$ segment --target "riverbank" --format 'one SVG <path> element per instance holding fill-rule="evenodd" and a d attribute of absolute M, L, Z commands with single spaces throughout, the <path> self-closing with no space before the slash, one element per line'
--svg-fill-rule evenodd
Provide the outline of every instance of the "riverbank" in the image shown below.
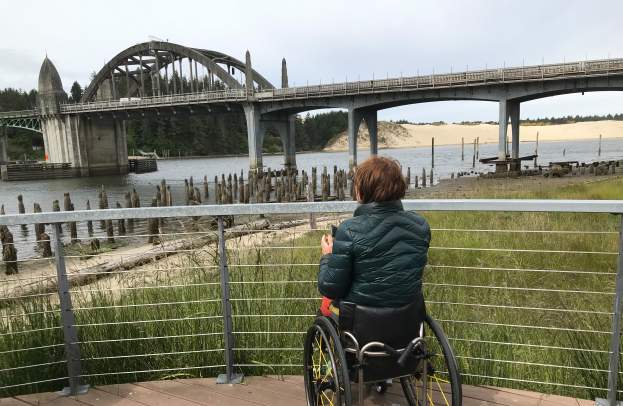
<path fill-rule="evenodd" d="M 466 144 L 471 144 L 478 137 L 480 144 L 497 144 L 499 137 L 499 128 L 497 124 L 476 124 L 472 125 L 456 124 L 427 124 L 423 125 L 409 124 L 398 124 L 390 122 L 379 122 L 378 131 L 378 138 L 379 148 L 402 148 L 425 147 L 431 145 L 431 139 L 435 137 L 435 145 L 460 145 L 462 138 Z M 563 141 L 596 140 L 601 133 L 603 139 L 623 138 L 623 121 L 605 120 L 601 121 L 591 121 L 568 124 L 534 125 L 520 125 L 521 142 L 535 142 L 538 133 L 539 141 Z M 342 132 L 330 141 L 323 151 L 348 151 L 348 142 L 346 132 Z M 358 148 L 364 148 L 369 147 L 369 134 L 364 121 L 358 135 Z"/>

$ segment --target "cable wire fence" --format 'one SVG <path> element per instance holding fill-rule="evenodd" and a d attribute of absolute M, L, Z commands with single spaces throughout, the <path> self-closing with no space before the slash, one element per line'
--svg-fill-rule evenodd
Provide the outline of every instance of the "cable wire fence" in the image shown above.
<path fill-rule="evenodd" d="M 62 389 L 73 394 L 86 390 L 86 386 L 173 378 L 219 376 L 223 382 L 234 382 L 242 374 L 302 374 L 302 340 L 319 307 L 317 281 L 320 236 L 353 214 L 355 202 L 318 202 L 99 210 L 0 216 L 2 235 L 37 226 L 36 256 L 26 259 L 3 257 L 7 274 L 0 276 L 0 396 Z M 455 351 L 465 384 L 509 387 L 583 398 L 621 398 L 619 350 L 621 295 L 623 291 L 620 234 L 623 202 L 615 201 L 417 200 L 403 201 L 406 210 L 420 211 L 431 223 L 432 241 L 423 281 L 428 312 L 440 322 Z M 117 235 L 124 245 L 86 234 L 71 242 L 66 229 L 71 222 L 150 223 L 158 227 L 136 227 L 136 235 Z M 21 247 L 4 238 L 3 253 Z"/>

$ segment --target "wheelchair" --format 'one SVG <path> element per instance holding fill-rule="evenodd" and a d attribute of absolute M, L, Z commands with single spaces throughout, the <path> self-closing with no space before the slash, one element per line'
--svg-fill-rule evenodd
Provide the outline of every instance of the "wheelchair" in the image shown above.
<path fill-rule="evenodd" d="M 351 406 L 354 399 L 351 386 L 356 386 L 358 405 L 364 406 L 364 391 L 373 388 L 380 394 L 384 394 L 392 380 L 399 380 L 409 406 L 431 406 L 435 405 L 458 406 L 462 405 L 461 378 L 453 351 L 439 324 L 426 313 L 424 301 L 422 299 L 403 307 L 395 308 L 381 308 L 361 306 L 346 302 L 339 302 L 339 315 L 323 316 L 319 314 L 307 332 L 304 348 L 304 377 L 308 406 Z"/>

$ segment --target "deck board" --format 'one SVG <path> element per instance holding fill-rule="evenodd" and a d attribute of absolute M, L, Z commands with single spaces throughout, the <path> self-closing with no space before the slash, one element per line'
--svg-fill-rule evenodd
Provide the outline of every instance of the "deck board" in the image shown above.
<path fill-rule="evenodd" d="M 110 385 L 92 388 L 86 394 L 74 397 L 62 397 L 55 393 L 45 393 L 19 396 L 12 398 L 0 399 L 0 406 L 140 406 L 144 405 L 153 406 L 306 406 L 302 376 L 270 376 L 268 377 L 247 377 L 242 385 L 217 385 L 213 378 L 200 378 Z M 481 386 L 463 386 L 463 406 L 585 406 L 594 405 L 593 401 L 576 399 L 521 390 Z M 406 405 L 400 384 L 393 384 L 384 396 L 369 392 L 366 397 L 366 406 L 401 406 Z"/>

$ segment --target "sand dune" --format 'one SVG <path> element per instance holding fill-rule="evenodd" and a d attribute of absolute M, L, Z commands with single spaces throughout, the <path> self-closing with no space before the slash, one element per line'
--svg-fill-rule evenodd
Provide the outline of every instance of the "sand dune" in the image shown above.
<path fill-rule="evenodd" d="M 457 124 L 431 125 L 397 124 L 389 122 L 379 122 L 379 148 L 394 148 L 430 146 L 432 137 L 435 137 L 435 145 L 447 145 L 460 144 L 463 137 L 466 144 L 471 143 L 476 137 L 480 137 L 480 143 L 498 143 L 498 126 L 490 124 L 466 125 Z M 597 139 L 600 133 L 603 138 L 623 138 L 623 121 L 606 120 L 568 124 L 520 126 L 520 141 L 534 141 L 538 132 L 540 141 L 551 141 L 589 139 Z M 325 149 L 327 151 L 343 151 L 348 149 L 346 131 L 333 138 Z M 369 146 L 369 135 L 366 125 L 362 123 L 358 136 L 358 147 L 363 148 Z"/>

